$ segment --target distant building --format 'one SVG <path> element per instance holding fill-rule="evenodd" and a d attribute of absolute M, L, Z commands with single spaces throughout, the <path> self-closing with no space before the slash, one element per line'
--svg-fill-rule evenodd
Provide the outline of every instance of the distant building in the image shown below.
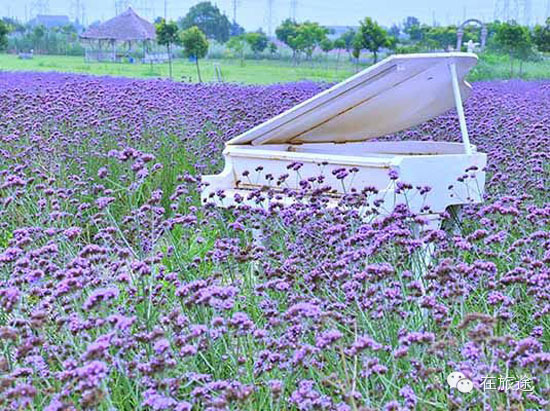
<path fill-rule="evenodd" d="M 344 33 L 348 31 L 350 29 L 357 31 L 359 27 L 357 26 L 324 26 L 329 30 L 329 34 L 327 36 L 329 39 L 334 40 L 338 38 Z"/>
<path fill-rule="evenodd" d="M 57 27 L 62 27 L 71 24 L 69 17 L 64 15 L 38 15 L 33 19 L 28 22 L 32 26 L 43 26 L 49 29 Z"/>

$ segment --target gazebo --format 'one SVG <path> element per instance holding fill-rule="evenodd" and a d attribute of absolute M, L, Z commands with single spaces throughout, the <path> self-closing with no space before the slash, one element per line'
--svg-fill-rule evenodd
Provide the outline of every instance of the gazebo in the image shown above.
<path fill-rule="evenodd" d="M 85 41 L 85 61 L 108 61 L 115 62 L 120 61 L 126 56 L 131 59 L 132 46 L 136 43 L 141 43 L 143 47 L 144 59 L 148 49 L 150 49 L 151 44 L 156 38 L 156 33 L 154 25 L 136 14 L 134 10 L 130 7 L 123 13 L 99 25 L 90 28 L 80 35 L 80 38 Z M 125 51 L 117 52 L 117 45 L 126 44 Z"/>

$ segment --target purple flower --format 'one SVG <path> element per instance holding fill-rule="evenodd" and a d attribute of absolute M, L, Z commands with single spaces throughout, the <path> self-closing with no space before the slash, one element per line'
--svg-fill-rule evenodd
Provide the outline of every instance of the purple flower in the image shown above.
<path fill-rule="evenodd" d="M 292 392 L 290 400 L 299 410 L 329 409 L 332 407 L 332 402 L 329 397 L 321 394 L 314 388 L 314 382 L 311 380 L 303 380 L 300 381 L 296 390 Z"/>
<path fill-rule="evenodd" d="M 107 177 L 108 173 L 108 169 L 106 167 L 102 167 L 98 169 L 97 176 L 101 179 Z"/>
<path fill-rule="evenodd" d="M 106 208 L 115 201 L 115 198 L 113 197 L 99 197 L 95 202 L 98 208 L 100 209 L 104 209 Z"/>
<path fill-rule="evenodd" d="M 167 339 L 163 338 L 155 342 L 153 349 L 154 349 L 155 353 L 159 355 L 162 354 L 167 351 L 170 347 L 170 343 Z"/>
<path fill-rule="evenodd" d="M 316 346 L 319 348 L 324 348 L 330 345 L 339 339 L 343 337 L 343 335 L 340 331 L 336 330 L 331 330 L 324 332 L 316 338 Z"/>
<path fill-rule="evenodd" d="M 82 307 L 85 310 L 91 310 L 99 304 L 103 302 L 107 302 L 118 297 L 119 293 L 118 288 L 111 287 L 109 288 L 103 288 L 94 290 L 88 297 L 84 303 Z"/>
<path fill-rule="evenodd" d="M 172 409 L 176 405 L 176 401 L 172 398 L 164 396 L 158 393 L 154 389 L 149 389 L 143 394 L 144 400 L 142 405 L 149 407 L 154 410 L 168 410 Z"/>
<path fill-rule="evenodd" d="M 75 374 L 78 380 L 77 389 L 81 390 L 99 387 L 102 381 L 107 377 L 108 371 L 107 365 L 103 362 L 99 361 L 92 361 L 87 363 L 81 367 L 75 370 Z"/>
<path fill-rule="evenodd" d="M 17 288 L 13 287 L 5 288 L 0 289 L 0 306 L 8 312 L 12 310 L 18 302 L 21 294 Z"/>

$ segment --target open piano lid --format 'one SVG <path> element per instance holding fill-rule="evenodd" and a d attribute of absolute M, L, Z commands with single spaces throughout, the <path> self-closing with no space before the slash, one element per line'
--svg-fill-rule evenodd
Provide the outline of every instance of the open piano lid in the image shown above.
<path fill-rule="evenodd" d="M 362 141 L 390 134 L 414 126 L 437 116 L 455 106 L 450 65 L 455 62 L 460 92 L 465 100 L 468 96 L 472 87 L 463 79 L 478 60 L 474 53 L 448 53 L 393 55 L 271 119 L 230 140 L 227 145 L 239 145 L 250 144 L 255 145 L 285 143 L 320 143 Z"/>

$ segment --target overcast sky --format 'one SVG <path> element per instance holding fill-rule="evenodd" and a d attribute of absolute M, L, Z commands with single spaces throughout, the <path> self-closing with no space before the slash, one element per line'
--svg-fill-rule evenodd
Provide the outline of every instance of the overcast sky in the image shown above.
<path fill-rule="evenodd" d="M 512 16 L 517 15 L 519 20 L 525 21 L 523 4 L 530 4 L 530 23 L 543 22 L 550 11 L 550 0 L 391 0 L 374 1 L 370 0 L 296 0 L 295 15 L 298 21 L 307 19 L 319 22 L 324 25 L 357 25 L 358 20 L 365 16 L 371 16 L 384 26 L 400 22 L 407 16 L 415 16 L 425 23 L 431 24 L 435 21 L 440 24 L 456 23 L 465 18 L 479 18 L 483 20 L 492 20 L 495 15 L 495 8 L 500 4 L 510 3 L 509 12 Z M 21 19 L 30 18 L 42 10 L 50 14 L 65 14 L 74 18 L 77 4 L 82 5 L 85 11 L 85 19 L 87 23 L 97 20 L 104 20 L 114 16 L 116 10 L 115 3 L 129 4 L 142 16 L 149 19 L 164 15 L 164 6 L 166 2 L 167 16 L 174 19 L 185 14 L 189 8 L 200 0 L 135 0 L 131 1 L 119 0 L 0 0 L 0 15 L 14 16 Z M 237 21 L 248 30 L 254 30 L 260 27 L 267 28 L 269 0 L 237 0 Z M 273 27 L 293 13 L 292 0 L 271 0 Z M 214 1 L 232 20 L 234 0 L 218 0 Z M 518 10 L 513 6 L 517 4 L 521 5 Z"/>

